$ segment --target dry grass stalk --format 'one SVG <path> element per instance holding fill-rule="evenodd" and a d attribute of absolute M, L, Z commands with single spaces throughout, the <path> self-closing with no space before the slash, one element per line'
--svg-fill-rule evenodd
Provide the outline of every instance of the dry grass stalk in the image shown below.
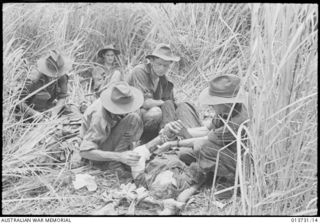
<path fill-rule="evenodd" d="M 317 52 L 318 16 L 317 5 L 273 4 L 173 4 L 58 3 L 54 4 L 39 3 L 18 4 L 4 4 L 3 11 L 3 63 L 4 67 L 3 86 L 3 186 L 4 213 L 29 213 L 22 208 L 32 208 L 29 212 L 41 213 L 40 205 L 35 201 L 28 200 L 34 192 L 39 192 L 39 198 L 47 199 L 54 198 L 48 207 L 55 214 L 67 211 L 67 205 L 58 183 L 64 174 L 60 172 L 67 164 L 58 164 L 58 168 L 53 168 L 48 164 L 43 164 L 38 160 L 42 156 L 51 157 L 39 142 L 48 137 L 55 129 L 56 122 L 23 124 L 14 119 L 13 108 L 18 102 L 19 90 L 37 59 L 49 49 L 56 47 L 75 58 L 75 65 L 70 76 L 68 101 L 78 105 L 83 101 L 91 101 L 86 96 L 89 92 L 88 86 L 84 87 L 79 76 L 84 73 L 93 65 L 97 50 L 108 42 L 114 42 L 119 48 L 121 52 L 119 60 L 125 72 L 130 71 L 134 65 L 144 60 L 144 56 L 159 42 L 170 43 L 182 60 L 171 68 L 169 77 L 176 82 L 176 95 L 179 101 L 189 100 L 197 103 L 197 98 L 201 90 L 207 86 L 207 81 L 217 75 L 229 73 L 235 73 L 244 78 L 246 84 L 244 88 L 249 92 L 250 127 L 245 131 L 250 135 L 248 146 L 241 145 L 242 149 L 248 150 L 252 155 L 254 163 L 243 162 L 238 158 L 237 173 L 240 179 L 241 198 L 236 200 L 222 211 L 214 207 L 209 193 L 204 195 L 208 203 L 196 214 L 285 215 L 312 215 L 316 214 L 317 170 L 317 135 L 317 69 L 318 57 Z M 89 212 L 90 208 L 76 205 L 75 212 Z M 51 183 L 46 182 L 45 175 L 51 176 L 55 181 Z M 86 204 L 84 200 L 70 200 L 66 202 Z M 30 177 L 34 178 L 34 182 L 27 181 Z"/>

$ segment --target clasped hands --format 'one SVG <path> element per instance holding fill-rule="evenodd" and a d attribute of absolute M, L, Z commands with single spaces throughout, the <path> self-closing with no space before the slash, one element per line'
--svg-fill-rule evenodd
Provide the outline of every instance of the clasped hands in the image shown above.
<path fill-rule="evenodd" d="M 169 123 L 164 126 L 163 131 L 165 135 L 167 135 L 168 138 L 171 139 L 177 136 L 186 137 L 187 134 L 188 136 L 188 132 L 187 129 L 181 120 L 177 120 Z"/>
<path fill-rule="evenodd" d="M 169 123 L 164 126 L 163 131 L 166 136 L 170 139 L 172 139 L 176 137 L 177 136 L 182 136 L 182 137 L 186 136 L 187 130 L 187 129 L 181 120 L 177 120 Z M 144 145 L 141 145 L 134 149 L 134 151 L 126 151 L 121 153 L 119 161 L 130 166 L 133 166 L 137 164 L 141 156 L 141 155 L 145 153 L 144 151 L 145 151 Z M 171 142 L 167 142 L 159 146 L 157 152 L 162 152 L 167 151 L 173 146 Z"/>
<path fill-rule="evenodd" d="M 185 137 L 188 136 L 189 133 L 188 133 L 187 129 L 181 120 L 177 120 L 169 123 L 164 126 L 163 131 L 164 134 L 167 135 L 168 139 L 173 139 L 177 136 Z M 157 153 L 168 151 L 171 147 L 176 146 L 176 141 L 168 141 L 162 144 L 163 145 L 158 146 Z"/>

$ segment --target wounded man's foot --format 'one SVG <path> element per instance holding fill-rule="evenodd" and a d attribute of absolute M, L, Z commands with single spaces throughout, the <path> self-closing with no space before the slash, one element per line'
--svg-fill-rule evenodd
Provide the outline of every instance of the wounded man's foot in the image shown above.
<path fill-rule="evenodd" d="M 161 211 L 157 211 L 158 215 L 174 215 L 178 213 L 183 207 L 185 204 L 185 203 L 177 201 L 171 198 L 170 199 L 166 199 L 162 201 L 164 209 Z"/>

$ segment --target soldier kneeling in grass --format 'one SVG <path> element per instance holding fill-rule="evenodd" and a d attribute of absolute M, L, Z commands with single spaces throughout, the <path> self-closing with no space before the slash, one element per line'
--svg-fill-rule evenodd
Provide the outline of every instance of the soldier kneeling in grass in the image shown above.
<path fill-rule="evenodd" d="M 58 149 L 61 142 L 75 136 L 79 130 L 79 123 L 81 116 L 79 109 L 75 105 L 66 104 L 66 99 L 68 95 L 68 74 L 72 68 L 72 59 L 62 54 L 56 50 L 50 50 L 46 56 L 40 58 L 37 62 L 37 67 L 33 68 L 28 76 L 19 96 L 19 101 L 21 101 L 16 108 L 17 119 L 22 119 L 22 122 L 37 122 L 46 118 L 55 120 L 63 115 L 60 127 L 51 136 L 45 140 L 46 148 L 47 152 L 50 152 L 51 157 L 61 161 L 65 161 L 67 153 Z M 43 162 L 48 159 L 43 158 Z"/>
<path fill-rule="evenodd" d="M 45 56 L 40 58 L 37 63 L 37 67 L 32 70 L 23 87 L 19 99 L 23 101 L 17 107 L 20 113 L 23 113 L 23 118 L 30 120 L 40 120 L 51 112 L 51 117 L 55 117 L 60 114 L 66 113 L 69 109 L 65 103 L 68 95 L 68 77 L 67 73 L 72 69 L 72 59 L 63 55 L 56 50 L 52 50 Z"/>
<path fill-rule="evenodd" d="M 140 108 L 143 103 L 143 95 L 141 91 L 136 88 L 129 86 L 125 81 L 120 81 L 109 85 L 109 87 L 102 92 L 99 98 L 90 105 L 86 110 L 83 117 L 80 133 L 80 136 L 82 140 L 80 147 L 80 153 L 81 157 L 91 161 L 93 165 L 101 169 L 117 170 L 124 174 L 126 170 L 130 171 L 130 167 L 126 166 L 135 164 L 139 160 L 140 156 L 135 152 L 132 151 L 133 147 L 133 143 L 139 140 L 142 134 L 143 128 L 143 123 L 139 115 L 135 112 Z"/>
<path fill-rule="evenodd" d="M 186 202 L 191 195 L 214 173 L 217 165 L 217 179 L 215 187 L 218 191 L 233 186 L 235 181 L 236 160 L 237 158 L 236 137 L 239 127 L 247 121 L 248 117 L 245 106 L 247 103 L 247 97 L 245 93 L 239 92 L 240 86 L 240 78 L 233 75 L 224 75 L 215 78 L 209 82 L 209 87 L 202 91 L 199 98 L 200 103 L 213 106 L 216 115 L 208 127 L 186 128 L 181 121 L 175 121 L 170 123 L 162 130 L 160 135 L 148 143 L 133 149 L 141 155 L 141 161 L 136 165 L 132 167 L 132 174 L 137 185 L 142 185 L 152 192 L 155 197 L 166 198 L 173 198 L 182 203 Z M 160 156 L 158 155 L 145 166 L 145 161 L 152 157 L 151 153 L 158 152 L 165 152 L 174 147 L 178 147 L 179 151 L 170 154 L 164 153 Z M 232 196 L 233 189 L 215 195 L 219 198 L 228 198 Z M 167 215 L 174 214 L 178 207 L 173 206 L 162 213 Z M 183 140 L 167 141 L 173 139 L 176 135 L 183 137 Z"/>

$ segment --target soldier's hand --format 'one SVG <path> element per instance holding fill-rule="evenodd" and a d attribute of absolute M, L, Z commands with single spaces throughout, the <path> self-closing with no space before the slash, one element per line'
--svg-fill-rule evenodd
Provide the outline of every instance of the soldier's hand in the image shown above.
<path fill-rule="evenodd" d="M 119 161 L 127 165 L 132 166 L 136 165 L 138 162 L 140 158 L 140 156 L 137 152 L 131 151 L 124 151 L 126 152 L 121 152 L 120 155 Z"/>
<path fill-rule="evenodd" d="M 172 146 L 171 142 L 165 142 L 165 143 L 159 146 L 158 147 L 156 151 L 155 152 L 155 153 L 160 154 L 160 153 L 168 151 Z"/>
<path fill-rule="evenodd" d="M 174 121 L 169 123 L 168 122 L 165 126 L 164 125 L 163 132 L 167 137 L 171 139 L 175 137 L 180 131 L 182 127 L 178 122 Z"/>
<path fill-rule="evenodd" d="M 179 123 L 179 133 L 176 135 L 178 135 L 185 138 L 190 138 L 192 137 L 189 133 L 186 126 L 185 125 L 181 120 L 176 121 L 177 123 L 178 125 Z"/>
<path fill-rule="evenodd" d="M 208 142 L 208 140 L 204 139 L 198 139 L 194 141 L 193 145 L 193 149 L 195 152 L 200 151 L 204 144 Z"/>
<path fill-rule="evenodd" d="M 173 136 L 180 135 L 178 136 L 186 137 L 187 134 L 185 133 L 188 133 L 187 129 L 181 120 L 177 120 L 169 123 L 165 125 L 164 129 L 172 135 L 167 137 L 171 138 L 171 136 Z"/>

